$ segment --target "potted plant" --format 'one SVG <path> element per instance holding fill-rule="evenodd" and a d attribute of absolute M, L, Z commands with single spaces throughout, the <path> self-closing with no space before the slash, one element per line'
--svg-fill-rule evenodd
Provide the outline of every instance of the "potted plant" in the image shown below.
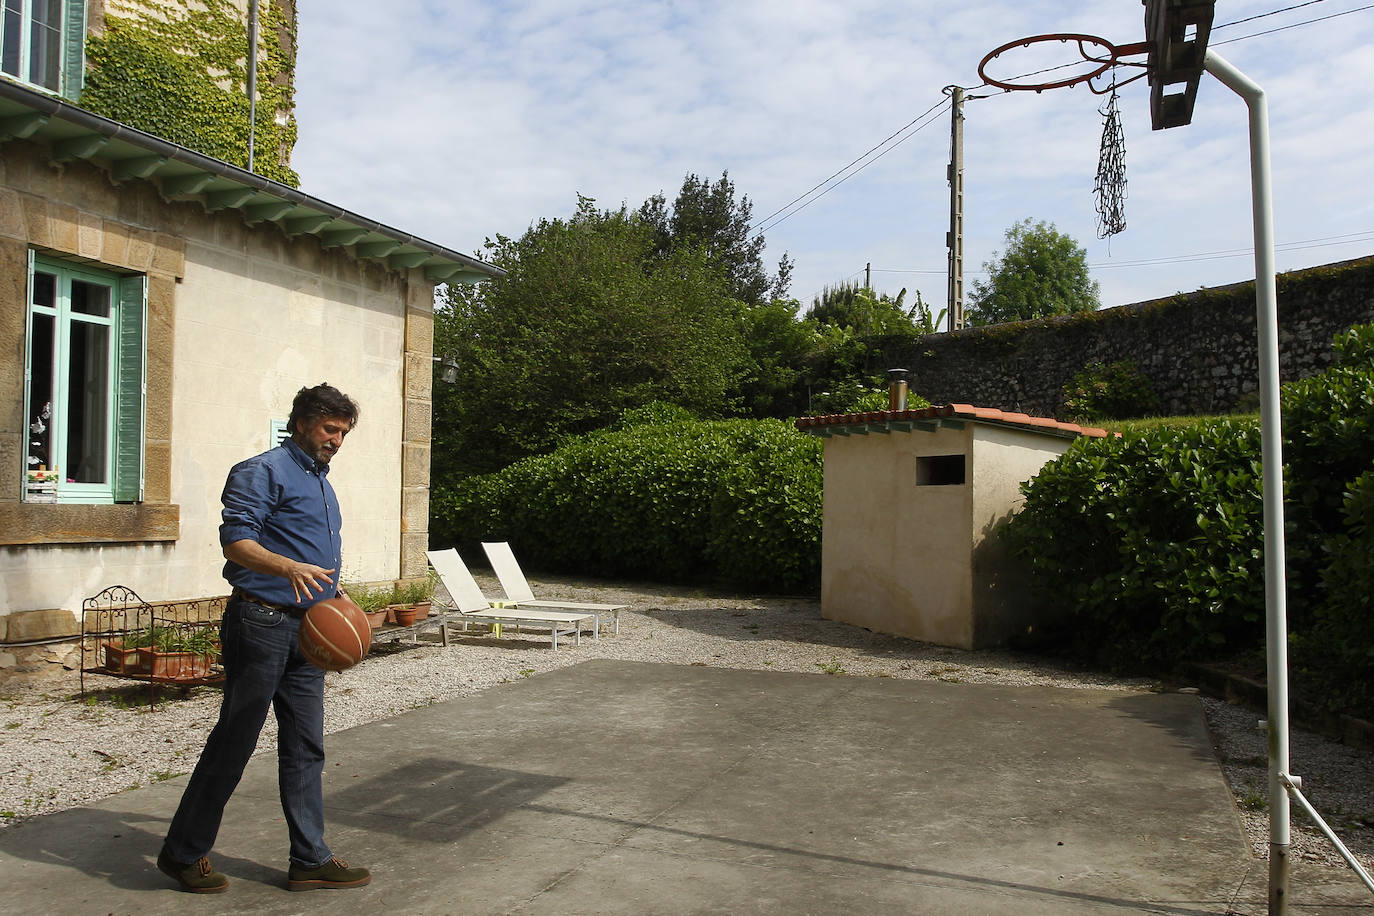
<path fill-rule="evenodd" d="M 143 672 L 155 678 L 174 680 L 193 680 L 209 676 L 220 647 L 216 629 L 208 626 L 153 624 L 139 636 L 144 645 L 139 647 L 140 661 Z"/>
<path fill-rule="evenodd" d="M 432 598 L 436 583 L 431 575 L 424 578 L 409 580 L 396 585 L 393 590 L 392 601 L 394 618 L 399 625 L 413 625 L 417 619 L 429 616 Z"/>
<path fill-rule="evenodd" d="M 403 626 L 413 625 L 417 618 L 428 617 L 435 584 L 433 578 L 428 577 L 391 583 L 383 585 L 351 584 L 344 586 L 343 590 L 365 613 L 374 629 L 387 622 Z"/>
<path fill-rule="evenodd" d="M 366 615 L 372 629 L 380 628 L 388 619 L 391 600 L 392 588 L 381 586 L 374 587 L 359 583 L 342 586 L 342 590 Z"/>
<path fill-rule="evenodd" d="M 124 674 L 147 674 L 140 649 L 149 645 L 150 635 L 147 629 L 133 632 L 124 636 L 113 638 L 104 643 L 105 668 L 113 673 Z"/>

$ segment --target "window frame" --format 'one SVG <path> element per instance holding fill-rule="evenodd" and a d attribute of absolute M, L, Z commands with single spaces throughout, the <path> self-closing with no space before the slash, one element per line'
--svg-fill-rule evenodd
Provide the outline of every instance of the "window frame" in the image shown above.
<path fill-rule="evenodd" d="M 25 320 L 24 402 L 25 432 L 21 458 L 21 501 L 43 503 L 51 500 L 28 499 L 29 455 L 28 423 L 34 415 L 33 393 L 35 342 L 33 327 L 35 316 L 47 316 L 53 320 L 51 369 L 52 377 L 49 453 L 50 471 L 56 471 L 56 504 L 96 505 L 144 501 L 146 370 L 146 277 L 38 254 L 29 250 L 28 293 Z M 67 390 L 70 368 L 72 323 L 107 328 L 105 379 L 105 466 L 103 483 L 68 482 L 65 455 L 72 431 L 67 427 L 71 392 Z M 74 280 L 108 289 L 109 305 L 108 316 L 73 315 L 70 289 Z M 56 282 L 53 306 L 34 303 L 34 280 L 37 273 L 54 275 Z"/>
<path fill-rule="evenodd" d="M 53 93 L 73 102 L 78 101 L 84 82 L 84 52 L 86 29 L 86 0 L 57 0 L 60 13 L 59 22 L 47 26 L 57 35 L 57 45 L 53 52 L 57 85 L 49 85 L 31 80 L 31 74 L 34 43 L 32 38 L 34 21 L 33 12 L 35 5 L 42 4 L 48 0 L 3 0 L 0 10 L 0 48 L 3 48 L 12 4 L 17 5 L 18 31 L 16 73 L 11 73 L 0 64 L 0 72 L 6 77 L 42 91 Z"/>

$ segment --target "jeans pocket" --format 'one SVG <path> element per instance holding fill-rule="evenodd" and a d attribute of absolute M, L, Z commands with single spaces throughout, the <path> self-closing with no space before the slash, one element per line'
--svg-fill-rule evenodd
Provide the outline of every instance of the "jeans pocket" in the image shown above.
<path fill-rule="evenodd" d="M 283 611 L 264 607 L 249 602 L 241 603 L 240 610 L 241 619 L 244 623 L 262 627 L 274 627 L 280 625 L 284 617 Z"/>

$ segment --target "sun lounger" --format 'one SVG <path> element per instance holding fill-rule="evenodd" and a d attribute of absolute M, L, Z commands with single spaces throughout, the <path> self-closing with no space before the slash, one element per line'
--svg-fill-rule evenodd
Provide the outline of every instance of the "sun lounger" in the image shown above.
<path fill-rule="evenodd" d="M 535 608 L 522 608 L 514 605 L 496 606 L 486 598 L 465 564 L 454 548 L 425 552 L 450 599 L 449 610 L 457 612 L 457 618 L 450 614 L 450 620 L 477 620 L 498 626 L 508 624 L 518 627 L 522 625 L 547 627 L 551 630 L 552 649 L 556 651 L 560 635 L 573 635 L 576 644 L 580 644 L 582 626 L 590 624 L 595 639 L 599 628 L 596 614 L 585 610 L 560 612 Z"/>
<path fill-rule="evenodd" d="M 578 610 L 613 614 L 614 635 L 618 636 L 620 611 L 630 606 L 549 599 L 536 599 L 507 542 L 483 542 L 482 546 L 508 600 L 522 607 Z"/>

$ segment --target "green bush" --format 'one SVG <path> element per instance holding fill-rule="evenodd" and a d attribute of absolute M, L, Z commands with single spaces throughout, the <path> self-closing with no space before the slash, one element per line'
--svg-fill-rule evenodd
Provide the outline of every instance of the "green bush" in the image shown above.
<path fill-rule="evenodd" d="M 1263 596 L 1262 522 L 1259 426 L 1252 421 L 1223 419 L 1125 434 L 1122 438 L 1082 439 L 1022 487 L 1027 503 L 1006 528 L 1014 550 L 1029 565 L 1035 590 L 1045 607 L 1063 609 L 1060 647 L 1071 654 L 1118 669 L 1150 667 L 1254 644 L 1262 634 Z"/>
<path fill-rule="evenodd" d="M 1253 418 L 1200 419 L 1189 425 L 1128 427 L 1122 439 L 1082 440 L 1023 487 L 1026 508 L 1008 524 L 1007 535 L 1032 572 L 1033 586 L 1047 608 L 1065 609 L 1061 649 L 1120 668 L 1157 666 L 1262 645 L 1264 604 L 1262 511 L 1259 426 Z M 1366 569 L 1374 540 L 1374 326 L 1358 326 L 1335 339 L 1336 361 L 1326 372 L 1282 387 L 1289 621 L 1298 684 L 1323 706 L 1374 712 L 1374 598 L 1374 575 Z"/>
<path fill-rule="evenodd" d="M 1300 677 L 1321 705 L 1374 718 L 1374 565 L 1369 561 L 1374 554 L 1374 468 L 1355 479 L 1344 495 L 1345 531 L 1327 540 L 1326 546 L 1330 561 L 1322 573 L 1327 592 L 1312 627 L 1294 637 L 1292 658 L 1300 669 Z"/>
<path fill-rule="evenodd" d="M 1118 420 L 1157 415 L 1161 409 L 1161 403 L 1150 382 L 1132 361 L 1124 360 L 1105 365 L 1099 362 L 1091 363 L 1075 374 L 1062 390 L 1065 408 L 1070 415 L 1081 421 Z"/>
<path fill-rule="evenodd" d="M 1374 394 L 1374 325 L 1361 325 L 1335 338 L 1335 364 L 1319 375 L 1283 386 L 1284 455 L 1288 466 L 1286 511 L 1289 570 L 1289 616 L 1296 683 L 1309 701 L 1327 708 L 1374 718 L 1374 578 L 1369 559 L 1374 553 Z"/>
<path fill-rule="evenodd" d="M 890 389 L 885 389 L 867 391 L 855 399 L 844 408 L 835 412 L 841 414 L 886 411 L 890 410 L 891 400 Z M 908 392 L 907 401 L 907 409 L 915 410 L 925 407 L 931 406 L 929 401 L 917 394 Z"/>
<path fill-rule="evenodd" d="M 672 581 L 724 581 L 746 587 L 796 591 L 815 589 L 819 581 L 822 475 L 820 442 L 777 420 L 698 421 L 670 411 L 665 422 L 651 422 L 658 411 L 651 406 L 622 420 L 618 427 L 570 440 L 551 454 L 524 459 L 498 472 L 437 488 L 432 505 L 432 539 L 437 546 L 455 546 L 469 560 L 480 556 L 479 540 L 507 540 L 526 563 L 545 570 Z"/>
<path fill-rule="evenodd" d="M 1348 487 L 1374 463 L 1374 324 L 1355 327 L 1335 339 L 1336 362 L 1321 374 L 1284 385 L 1282 395 L 1285 461 L 1287 468 L 1287 493 L 1286 508 L 1289 549 L 1290 586 L 1294 594 L 1293 621 L 1300 627 L 1311 622 L 1313 612 L 1324 600 L 1320 573 L 1327 560 L 1324 545 L 1326 539 L 1343 533 L 1346 522 L 1344 495 Z"/>

